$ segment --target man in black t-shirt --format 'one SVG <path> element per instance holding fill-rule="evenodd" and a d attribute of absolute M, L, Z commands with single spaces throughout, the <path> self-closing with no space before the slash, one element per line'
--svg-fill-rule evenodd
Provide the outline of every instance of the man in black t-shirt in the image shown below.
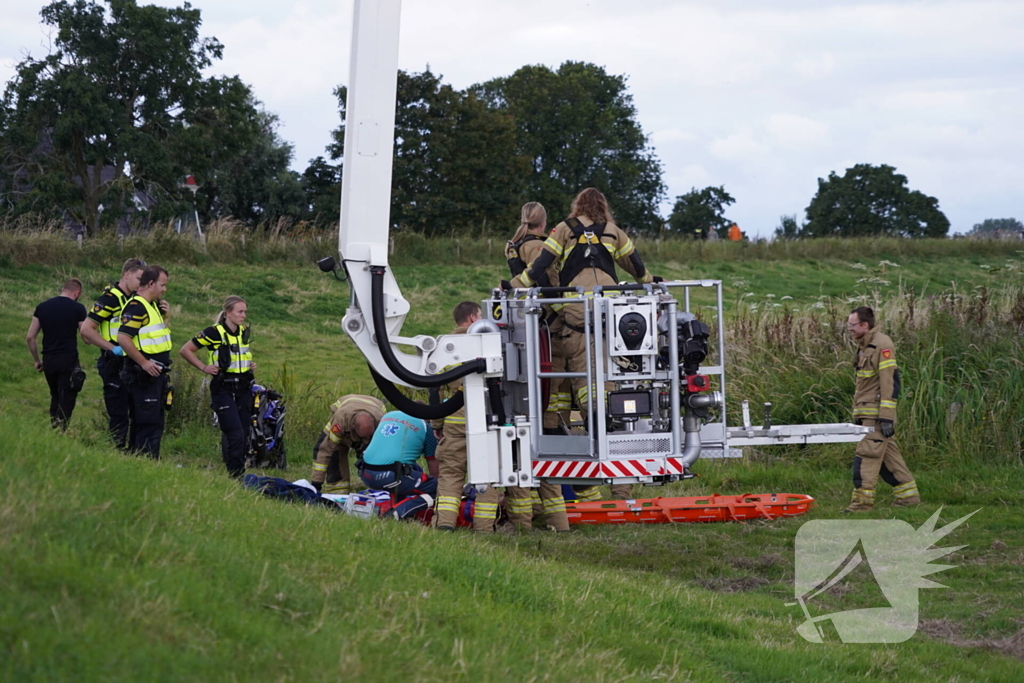
<path fill-rule="evenodd" d="M 81 372 L 78 359 L 77 338 L 82 322 L 87 318 L 84 306 L 77 301 L 82 291 L 82 282 L 73 278 L 64 283 L 60 295 L 43 302 L 36 307 L 26 338 L 27 344 L 37 371 L 44 373 L 50 390 L 50 409 L 51 425 L 62 431 L 66 429 L 75 406 L 80 385 L 76 388 L 72 383 L 72 376 L 75 371 Z M 43 336 L 41 361 L 37 345 L 37 338 L 41 330 Z"/>

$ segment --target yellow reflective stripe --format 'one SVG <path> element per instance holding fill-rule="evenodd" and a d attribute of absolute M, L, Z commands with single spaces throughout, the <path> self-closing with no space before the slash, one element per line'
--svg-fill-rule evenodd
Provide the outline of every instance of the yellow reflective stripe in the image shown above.
<path fill-rule="evenodd" d="M 854 408 L 853 413 L 855 415 L 877 415 L 879 412 L 879 408 L 863 407 L 857 407 L 859 408 Z"/>
<path fill-rule="evenodd" d="M 577 495 L 581 501 L 597 501 L 602 499 L 601 492 L 597 486 L 594 486 L 577 493 Z"/>
<path fill-rule="evenodd" d="M 548 237 L 544 242 L 543 246 L 549 249 L 554 252 L 556 256 L 561 256 L 564 250 L 562 246 L 552 237 Z"/>
<path fill-rule="evenodd" d="M 911 481 L 895 486 L 893 490 L 897 492 L 910 489 L 911 488 L 916 488 L 916 483 L 913 479 Z"/>
<path fill-rule="evenodd" d="M 529 512 L 532 508 L 532 502 L 528 499 L 509 499 L 509 507 L 512 512 L 516 513 Z"/>
<path fill-rule="evenodd" d="M 482 503 L 476 502 L 473 513 L 474 519 L 496 519 L 498 515 L 498 504 Z"/>
<path fill-rule="evenodd" d="M 876 376 L 877 372 L 874 370 L 857 370 L 857 377 L 868 378 Z"/>
<path fill-rule="evenodd" d="M 448 416 L 444 418 L 444 424 L 466 424 L 466 417 L 454 416 Z"/>
<path fill-rule="evenodd" d="M 615 251 L 613 255 L 617 259 L 630 254 L 635 248 L 633 243 L 631 239 L 627 239 L 626 245 Z"/>
<path fill-rule="evenodd" d="M 341 437 L 335 434 L 331 431 L 329 431 L 327 435 L 329 440 L 333 443 L 340 443 L 341 439 Z"/>
<path fill-rule="evenodd" d="M 326 471 L 329 465 L 325 464 L 315 463 L 313 465 L 313 471 Z"/>
<path fill-rule="evenodd" d="M 549 511 L 553 510 L 557 511 L 566 509 L 564 498 L 560 497 L 543 500 L 544 510 Z"/>
<path fill-rule="evenodd" d="M 891 359 L 887 360 L 884 360 L 879 363 L 879 369 L 884 369 L 892 367 L 896 367 L 897 363 L 896 363 L 895 359 Z"/>
<path fill-rule="evenodd" d="M 447 496 L 439 496 L 437 499 L 437 507 L 438 511 L 446 511 L 458 513 L 459 509 L 460 499 L 455 497 Z"/>
<path fill-rule="evenodd" d="M 898 403 L 894 400 L 881 400 L 880 405 L 883 408 L 896 408 Z"/>
<path fill-rule="evenodd" d="M 518 276 L 521 282 L 524 286 L 529 287 L 536 283 L 529 277 L 528 272 L 529 269 L 526 269 Z"/>
<path fill-rule="evenodd" d="M 350 483 L 341 481 L 333 484 L 325 484 L 323 487 L 323 492 L 328 493 L 348 493 L 350 489 Z"/>

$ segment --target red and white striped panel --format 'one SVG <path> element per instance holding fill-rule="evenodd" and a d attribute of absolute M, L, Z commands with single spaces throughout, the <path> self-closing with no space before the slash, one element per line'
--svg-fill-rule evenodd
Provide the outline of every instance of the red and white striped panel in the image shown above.
<path fill-rule="evenodd" d="M 683 462 L 681 458 L 665 458 L 666 468 L 666 472 L 670 474 L 682 474 L 684 470 Z"/>
<path fill-rule="evenodd" d="M 601 478 L 600 463 L 584 461 L 533 461 L 534 477 L 544 478 L 548 477 L 571 478 Z"/>
<path fill-rule="evenodd" d="M 632 477 L 665 474 L 664 459 L 658 459 L 624 460 L 612 460 L 601 463 L 601 470 L 604 477 Z"/>

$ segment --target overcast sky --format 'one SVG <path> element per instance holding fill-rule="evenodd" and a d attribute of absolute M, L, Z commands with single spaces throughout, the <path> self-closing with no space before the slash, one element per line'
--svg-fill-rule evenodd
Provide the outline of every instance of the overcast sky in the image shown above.
<path fill-rule="evenodd" d="M 908 177 L 910 187 L 936 197 L 958 233 L 985 218 L 1024 217 L 1024 0 L 873 1 L 845 0 L 724 0 L 696 2 L 680 0 L 404 0 L 399 67 L 412 72 L 430 68 L 457 88 L 511 73 L 524 64 L 558 65 L 567 59 L 595 62 L 615 74 L 626 74 L 640 122 L 662 162 L 669 196 L 660 210 L 667 215 L 674 197 L 696 187 L 721 184 L 737 201 L 726 214 L 751 234 L 769 236 L 782 214 L 797 214 L 801 220 L 820 178 L 858 163 L 889 164 Z M 216 36 L 225 46 L 225 57 L 212 72 L 239 75 L 281 120 L 281 135 L 295 146 L 294 169 L 302 171 L 310 158 L 321 155 L 338 120 L 332 87 L 347 80 L 352 1 L 194 0 L 204 15 L 203 35 Z M 37 15 L 44 2 L 6 0 L 0 29 L 0 79 L 6 82 L 27 50 L 39 58 L 46 53 L 47 37 Z"/>

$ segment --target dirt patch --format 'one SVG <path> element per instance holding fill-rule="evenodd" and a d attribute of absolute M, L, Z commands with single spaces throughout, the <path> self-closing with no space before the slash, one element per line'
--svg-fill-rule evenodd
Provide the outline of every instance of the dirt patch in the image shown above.
<path fill-rule="evenodd" d="M 963 636 L 959 624 L 948 619 L 936 619 L 934 620 L 921 620 L 919 624 L 919 630 L 928 636 L 959 647 L 973 647 L 993 650 L 1005 655 L 1024 660 L 1024 627 L 1012 635 L 1000 638 L 967 638 Z"/>
<path fill-rule="evenodd" d="M 728 593 L 745 592 L 753 590 L 769 584 L 769 580 L 756 576 L 745 576 L 747 577 L 729 578 L 722 577 L 696 582 L 703 587 L 718 592 Z"/>

